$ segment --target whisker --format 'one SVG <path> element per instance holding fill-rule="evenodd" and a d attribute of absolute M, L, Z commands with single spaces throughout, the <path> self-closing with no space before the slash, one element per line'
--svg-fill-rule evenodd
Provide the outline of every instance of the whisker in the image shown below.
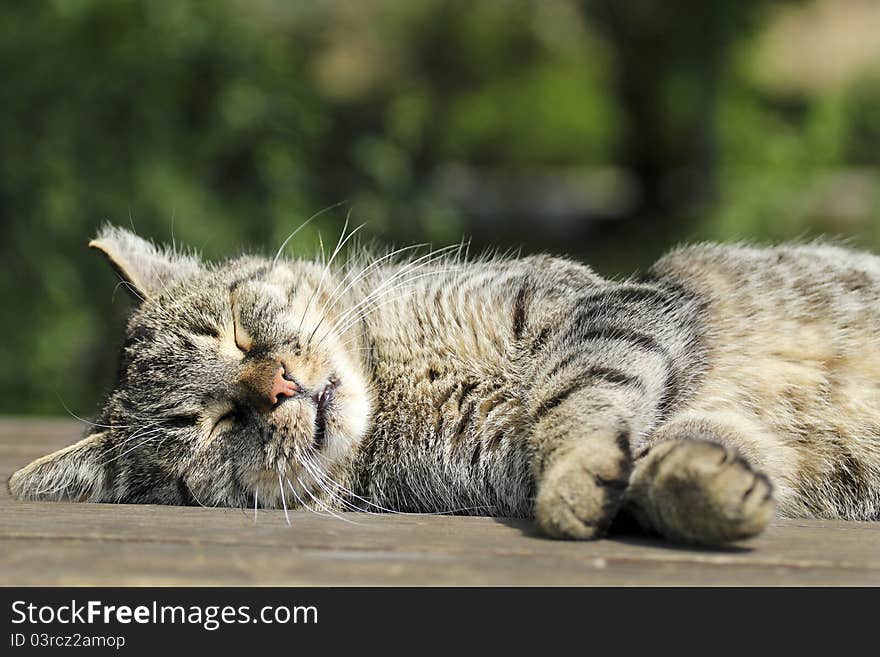
<path fill-rule="evenodd" d="M 71 417 L 84 423 L 95 427 L 112 429 L 115 428 L 120 428 L 125 429 L 130 428 L 134 425 L 107 425 L 96 423 L 86 419 L 82 418 L 71 411 L 64 401 L 60 394 L 56 392 L 59 400 L 66 411 Z"/>
<path fill-rule="evenodd" d="M 354 311 L 363 304 L 367 302 L 371 296 L 382 290 L 385 286 L 393 284 L 397 279 L 410 273 L 439 259 L 445 251 L 453 247 L 443 247 L 422 256 L 412 261 L 390 277 L 379 284 L 363 299 L 352 308 L 343 313 L 342 317 Z M 320 320 L 315 327 L 307 342 L 309 344 L 326 317 L 325 311 L 322 308 L 322 315 Z M 337 318 L 338 322 L 341 318 Z M 421 262 L 427 260 L 427 262 Z"/>
<path fill-rule="evenodd" d="M 286 522 L 289 525 L 291 525 L 287 507 L 283 484 L 280 472 L 278 472 L 278 480 L 284 512 Z"/>
<path fill-rule="evenodd" d="M 412 274 L 417 271 L 440 259 L 443 256 L 438 256 L 432 260 L 423 263 L 415 267 L 411 266 L 397 273 L 379 285 L 351 308 L 341 315 L 319 341 L 319 345 L 332 333 L 342 333 L 338 329 L 339 325 L 346 321 L 363 307 L 367 307 L 376 300 L 394 291 L 399 290 L 413 281 L 425 276 L 434 276 L 455 271 L 460 268 L 456 267 L 429 272 L 424 274 L 411 276 L 402 280 L 396 279 Z M 309 344 L 317 331 L 317 326 L 306 343 Z M 387 289 L 382 289 L 389 285 L 392 285 Z"/>
<path fill-rule="evenodd" d="M 141 302 L 145 302 L 145 299 L 140 294 L 135 287 L 134 287 L 127 281 L 120 277 L 119 281 L 116 285 L 111 295 L 111 302 L 114 302 L 116 293 L 120 285 L 126 286 L 132 294 L 138 298 Z"/>
<path fill-rule="evenodd" d="M 348 226 L 349 220 L 347 216 L 338 242 L 328 261 L 322 271 L 321 277 L 317 286 L 310 297 L 304 310 L 299 325 L 298 332 L 301 330 L 303 322 L 314 300 L 323 289 L 324 280 L 333 262 L 345 244 L 360 230 L 367 224 L 361 223 L 357 228 L 353 229 L 347 236 L 345 234 Z"/>
<path fill-rule="evenodd" d="M 317 218 L 325 213 L 338 207 L 346 203 L 346 201 L 344 200 L 327 207 L 313 214 L 307 219 L 285 239 L 279 248 L 272 262 L 272 267 L 275 267 L 289 241 L 304 228 Z"/>
<path fill-rule="evenodd" d="M 338 482 L 330 479 L 328 481 L 344 492 L 368 505 L 387 513 L 399 515 L 421 516 L 448 515 L 467 511 L 492 510 L 496 508 L 494 505 L 482 505 L 431 512 L 422 512 L 418 513 L 401 511 L 387 508 L 358 495 Z M 325 458 L 324 455 L 317 452 L 312 453 L 320 458 Z"/>
<path fill-rule="evenodd" d="M 300 497 L 292 483 L 289 478 L 286 478 L 289 487 L 291 491 L 301 506 L 305 509 L 316 515 L 327 517 L 331 517 L 327 514 L 318 512 L 313 509 L 306 504 L 304 500 Z M 305 489 L 305 487 L 302 482 L 302 481 L 297 478 L 301 486 Z"/>
<path fill-rule="evenodd" d="M 216 504 L 212 505 L 205 505 L 196 495 L 193 489 L 188 487 L 189 492 L 193 499 L 198 503 L 200 507 L 205 508 L 212 508 L 216 506 Z"/>
<path fill-rule="evenodd" d="M 421 278 L 450 272 L 455 270 L 442 270 L 435 272 L 434 271 L 414 276 L 401 282 L 397 287 L 390 288 L 371 300 L 372 305 L 367 305 L 359 315 L 349 318 L 347 322 L 342 326 L 332 326 L 328 332 L 324 334 L 320 341 L 318 342 L 318 346 L 331 334 L 343 335 L 354 325 L 361 321 L 366 317 L 380 308 L 405 298 L 412 293 L 414 287 L 411 283 Z M 376 303 L 377 300 L 390 293 L 402 290 L 406 288 L 405 293 L 390 299 L 386 299 L 380 303 Z"/>
<path fill-rule="evenodd" d="M 326 266 L 326 257 L 324 245 L 322 235 L 320 231 L 318 231 L 318 237 L 320 253 L 322 266 Z"/>
<path fill-rule="evenodd" d="M 360 512 L 363 510 L 351 504 L 341 497 L 337 495 L 323 483 L 325 477 L 317 473 L 317 467 L 307 456 L 302 461 L 303 466 L 309 473 L 317 485 L 333 500 L 346 506 L 355 511 Z M 317 503 L 325 507 L 329 512 L 343 521 L 358 525 L 362 524 L 338 515 L 334 513 L 332 509 L 324 505 L 317 499 L 313 497 Z"/>
<path fill-rule="evenodd" d="M 318 505 L 326 510 L 331 516 L 335 518 L 351 524 L 360 524 L 345 518 L 341 516 L 315 496 L 311 492 L 308 487 L 303 484 L 301 479 L 298 476 L 297 478 L 305 493 Z"/>
<path fill-rule="evenodd" d="M 355 269 L 350 269 L 331 293 L 321 310 L 319 314 L 321 318 L 313 332 L 314 333 L 324 320 L 328 311 L 332 310 L 345 293 L 372 270 L 376 268 L 381 263 L 405 251 L 420 248 L 428 245 L 428 243 L 420 243 L 395 250 L 376 260 L 361 269 L 351 281 L 341 291 L 340 288 Z"/>
<path fill-rule="evenodd" d="M 99 464 L 102 467 L 121 458 L 126 455 L 138 449 L 146 446 L 154 442 L 158 438 L 151 437 L 146 440 L 143 440 L 125 451 Z"/>
<path fill-rule="evenodd" d="M 332 500 L 338 502 L 340 501 L 335 494 L 322 483 L 314 468 L 310 467 L 312 465 L 308 457 L 307 452 L 302 459 L 297 459 L 311 476 L 316 485 Z M 298 481 L 306 494 L 313 499 L 316 504 L 325 509 L 333 516 L 349 522 L 352 522 L 335 514 L 332 508 L 325 504 L 319 499 L 315 497 L 301 479 L 297 476 Z"/>

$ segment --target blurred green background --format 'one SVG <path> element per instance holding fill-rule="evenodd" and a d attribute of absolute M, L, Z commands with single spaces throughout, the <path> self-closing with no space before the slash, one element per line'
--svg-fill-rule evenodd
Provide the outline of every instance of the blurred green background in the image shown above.
<path fill-rule="evenodd" d="M 115 357 L 129 301 L 122 292 L 113 296 L 116 278 L 86 243 L 103 221 L 134 226 L 143 236 L 195 246 L 208 257 L 231 256 L 244 250 L 274 252 L 286 235 L 315 211 L 345 200 L 297 236 L 291 254 L 314 254 L 319 230 L 325 242 L 335 240 L 347 212 L 379 243 L 433 242 L 439 246 L 470 235 L 474 252 L 489 246 L 571 254 L 609 275 L 631 274 L 678 241 L 698 239 L 776 240 L 826 234 L 850 236 L 855 245 L 880 249 L 880 3 L 875 0 L 548 0 L 283 2 L 279 0 L 59 0 L 0 3 L 0 204 L 4 338 L 0 343 L 0 412 L 19 414 L 91 414 L 112 381 Z"/>

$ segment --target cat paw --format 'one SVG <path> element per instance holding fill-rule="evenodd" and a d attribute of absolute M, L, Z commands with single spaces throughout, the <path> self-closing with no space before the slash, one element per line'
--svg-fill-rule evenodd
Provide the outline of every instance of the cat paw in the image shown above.
<path fill-rule="evenodd" d="M 535 509 L 535 519 L 540 530 L 550 537 L 562 539 L 594 539 L 602 536 L 619 510 L 629 478 L 631 462 L 628 458 L 614 459 L 598 466 L 587 450 L 574 450 L 557 461 L 545 474 L 539 486 Z"/>
<path fill-rule="evenodd" d="M 640 464 L 634 476 L 634 490 L 645 498 L 638 505 L 646 510 L 656 530 L 670 539 L 697 544 L 720 544 L 749 538 L 763 531 L 774 513 L 773 488 L 767 476 L 753 469 L 751 465 L 734 451 L 714 442 L 699 440 L 674 440 L 656 445 Z M 646 472 L 650 473 L 648 481 L 640 481 Z"/>

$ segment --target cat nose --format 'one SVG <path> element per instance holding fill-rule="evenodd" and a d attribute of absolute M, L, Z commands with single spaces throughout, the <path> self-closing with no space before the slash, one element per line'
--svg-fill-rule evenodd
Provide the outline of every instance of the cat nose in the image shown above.
<path fill-rule="evenodd" d="M 275 371 L 269 395 L 269 400 L 273 406 L 278 404 L 282 398 L 287 398 L 292 397 L 301 391 L 300 387 L 286 371 L 283 366 L 279 366 Z"/>

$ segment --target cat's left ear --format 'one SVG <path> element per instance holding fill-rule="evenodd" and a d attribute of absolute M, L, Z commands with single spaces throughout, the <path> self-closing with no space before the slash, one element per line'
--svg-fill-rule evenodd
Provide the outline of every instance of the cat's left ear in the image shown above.
<path fill-rule="evenodd" d="M 90 435 L 74 444 L 36 460 L 13 474 L 9 481 L 9 489 L 13 496 L 22 500 L 49 500 L 100 501 L 106 498 L 110 484 L 108 468 L 105 461 L 107 452 L 105 441 L 106 431 Z"/>
<path fill-rule="evenodd" d="M 159 294 L 179 282 L 195 275 L 201 271 L 202 265 L 195 256 L 177 253 L 166 247 L 159 247 L 127 230 L 111 226 L 102 229 L 97 237 L 89 242 L 89 246 L 102 252 L 126 284 L 133 296 L 142 301 Z"/>

